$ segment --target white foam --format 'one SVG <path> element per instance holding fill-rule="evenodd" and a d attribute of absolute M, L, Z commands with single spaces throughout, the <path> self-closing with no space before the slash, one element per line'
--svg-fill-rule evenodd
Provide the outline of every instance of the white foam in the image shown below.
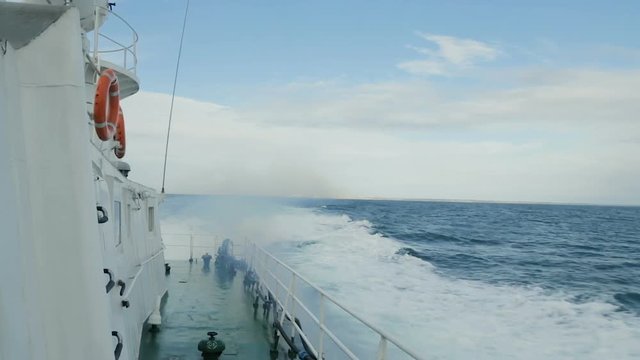
<path fill-rule="evenodd" d="M 346 216 L 327 215 L 307 210 L 295 209 L 273 216 L 262 235 L 270 240 L 279 239 L 288 245 L 271 245 L 285 262 L 353 308 L 404 341 L 427 358 L 448 359 L 640 359 L 640 320 L 631 314 L 616 312 L 616 306 L 603 302 L 573 303 L 568 300 L 572 294 L 546 292 L 542 289 L 510 286 L 499 286 L 476 281 L 459 280 L 439 274 L 431 264 L 410 256 L 393 254 L 404 245 L 397 241 L 372 233 L 368 221 L 353 221 Z"/>

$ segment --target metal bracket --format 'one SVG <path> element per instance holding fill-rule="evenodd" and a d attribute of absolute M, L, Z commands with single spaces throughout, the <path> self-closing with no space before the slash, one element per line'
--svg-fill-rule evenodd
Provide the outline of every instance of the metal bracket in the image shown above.
<path fill-rule="evenodd" d="M 119 295 L 122 296 L 123 296 L 125 291 L 126 285 L 124 281 L 122 280 L 118 280 L 117 283 L 118 286 L 120 286 L 120 290 Z"/>
<path fill-rule="evenodd" d="M 113 274 L 110 269 L 104 268 L 103 271 L 103 273 L 108 275 L 109 276 L 109 280 L 107 284 L 106 285 L 106 293 L 109 293 L 114 286 L 115 286 L 115 282 L 113 280 Z"/>
<path fill-rule="evenodd" d="M 98 223 L 101 224 L 105 223 L 109 220 L 107 211 L 103 206 L 97 205 L 96 207 L 98 214 Z"/>
<path fill-rule="evenodd" d="M 123 347 L 122 337 L 120 335 L 117 331 L 112 331 L 112 336 L 116 338 L 118 342 L 114 351 L 114 354 L 115 360 L 118 360 L 121 354 Z"/>

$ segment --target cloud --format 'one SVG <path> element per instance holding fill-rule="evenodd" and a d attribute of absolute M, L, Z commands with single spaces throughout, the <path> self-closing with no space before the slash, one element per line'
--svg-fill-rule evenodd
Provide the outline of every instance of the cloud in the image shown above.
<path fill-rule="evenodd" d="M 640 163 L 636 160 L 640 150 L 640 92 L 640 69 L 556 68 L 529 67 L 474 70 L 474 79 L 485 86 L 452 85 L 423 77 L 379 82 L 351 83 L 340 80 L 299 81 L 256 89 L 244 97 L 241 105 L 231 106 L 177 97 L 169 151 L 167 191 L 176 193 L 242 194 L 276 196 L 420 198 L 485 200 L 640 204 Z M 132 179 L 159 188 L 170 99 L 169 95 L 144 91 L 123 102 L 127 123 L 127 160 L 132 164 Z M 423 34 L 424 38 L 437 44 L 437 49 L 414 49 L 428 58 L 413 64 L 414 72 L 452 74 L 499 57 L 499 50 L 477 41 Z"/>
<path fill-rule="evenodd" d="M 316 149 L 305 144 L 309 137 L 323 137 L 323 131 L 296 132 L 284 127 L 274 127 L 239 120 L 236 111 L 217 104 L 176 97 L 167 169 L 167 190 L 176 193 L 242 194 L 272 196 L 298 196 L 333 197 L 342 195 L 340 191 L 318 167 L 314 160 Z M 142 92 L 122 102 L 127 122 L 127 158 L 133 165 L 132 177 L 157 188 L 161 187 L 162 166 L 170 100 L 170 96 L 165 94 Z"/>
<path fill-rule="evenodd" d="M 433 60 L 416 60 L 412 61 L 406 61 L 399 64 L 398 65 L 399 68 L 407 72 L 412 74 L 425 75 L 438 75 L 442 76 L 450 74 L 450 65 L 443 61 Z"/>
<path fill-rule="evenodd" d="M 480 62 L 492 61 L 498 57 L 500 52 L 497 48 L 485 43 L 475 40 L 458 38 L 450 36 L 429 34 L 425 33 L 417 33 L 420 37 L 436 46 L 436 49 L 432 49 L 413 46 L 408 47 L 425 56 L 425 59 L 400 62 L 397 67 L 412 74 L 421 75 L 453 75 L 461 70 L 467 69 Z"/>
<path fill-rule="evenodd" d="M 322 98 L 303 102 L 281 102 L 278 107 L 260 107 L 254 111 L 177 97 L 168 163 L 167 191 L 177 193 L 243 194 L 279 196 L 438 198 L 483 200 L 615 203 L 640 204 L 640 166 L 635 158 L 640 151 L 640 124 L 634 121 L 638 100 L 628 93 L 612 96 L 633 86 L 640 76 L 631 74 L 577 73 L 563 75 L 553 86 L 545 81 L 527 88 L 503 91 L 501 99 L 489 94 L 468 94 L 465 99 L 440 98 L 436 116 L 423 119 L 430 110 L 422 107 L 402 108 L 428 96 L 434 107 L 437 101 L 432 88 L 419 84 L 371 84 L 330 90 L 321 88 Z M 160 188 L 165 129 L 170 95 L 143 92 L 123 103 L 127 118 L 128 160 L 133 168 L 132 179 Z M 378 110 L 382 119 L 372 126 L 335 121 L 332 126 L 291 124 L 281 118 L 308 106 L 308 113 L 318 112 L 313 121 L 341 114 L 343 119 L 373 118 Z M 395 112 L 384 109 L 397 100 L 404 116 L 399 126 L 392 126 Z M 455 120 L 453 127 L 444 127 L 439 116 L 448 117 L 444 123 Z M 341 97 L 351 91 L 356 103 Z M 581 91 L 559 95 L 574 88 Z M 592 84 L 594 89 L 584 89 L 586 83 Z M 549 119 L 556 111 L 561 116 Z"/>
<path fill-rule="evenodd" d="M 542 130 L 580 133 L 593 128 L 605 128 L 607 133 L 617 132 L 625 136 L 637 132 L 640 126 L 635 119 L 640 110 L 640 93 L 634 90 L 640 88 L 640 70 L 546 69 L 521 69 L 490 73 L 489 78 L 499 78 L 506 83 L 503 87 L 486 91 L 456 87 L 453 91 L 430 81 L 422 80 L 353 84 L 331 82 L 321 85 L 314 83 L 306 87 L 297 82 L 294 87 L 284 86 L 259 94 L 259 99 L 249 107 L 236 109 L 239 120 L 274 125 L 321 128 L 357 128 L 368 131 L 383 130 L 428 131 L 486 129 L 498 127 L 523 131 Z"/>
<path fill-rule="evenodd" d="M 498 50 L 485 43 L 479 41 L 468 39 L 463 39 L 450 36 L 428 34 L 424 33 L 418 33 L 421 37 L 436 44 L 440 48 L 434 53 L 430 51 L 424 53 L 428 55 L 433 55 L 453 64 L 462 66 L 469 65 L 477 61 L 487 61 L 495 59 L 498 55 Z"/>

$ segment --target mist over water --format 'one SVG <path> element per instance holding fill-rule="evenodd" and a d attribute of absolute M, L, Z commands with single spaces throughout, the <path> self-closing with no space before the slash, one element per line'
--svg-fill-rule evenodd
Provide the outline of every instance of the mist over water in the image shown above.
<path fill-rule="evenodd" d="M 303 201 L 201 197 L 168 197 L 163 210 L 163 231 L 184 227 L 235 239 L 246 238 L 261 242 L 285 262 L 364 316 L 404 341 L 427 358 L 442 359 L 631 359 L 640 358 L 640 305 L 639 298 L 640 208 L 366 201 L 313 200 Z"/>

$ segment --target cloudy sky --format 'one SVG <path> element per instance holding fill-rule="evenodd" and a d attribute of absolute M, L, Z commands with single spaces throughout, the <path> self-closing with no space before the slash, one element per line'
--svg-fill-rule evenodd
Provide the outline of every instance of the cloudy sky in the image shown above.
<path fill-rule="evenodd" d="M 518 201 L 640 204 L 640 39 L 640 1 L 446 1 L 379 0 L 357 1 L 223 1 L 191 0 L 175 108 L 166 187 L 170 193 L 193 193 L 366 198 L 416 198 Z M 149 2 L 121 0 L 115 9 L 140 32 L 138 73 L 142 83 L 142 91 L 122 104 L 127 118 L 128 158 L 134 179 L 160 189 L 164 145 L 173 75 L 185 2 L 176 0 Z"/>

